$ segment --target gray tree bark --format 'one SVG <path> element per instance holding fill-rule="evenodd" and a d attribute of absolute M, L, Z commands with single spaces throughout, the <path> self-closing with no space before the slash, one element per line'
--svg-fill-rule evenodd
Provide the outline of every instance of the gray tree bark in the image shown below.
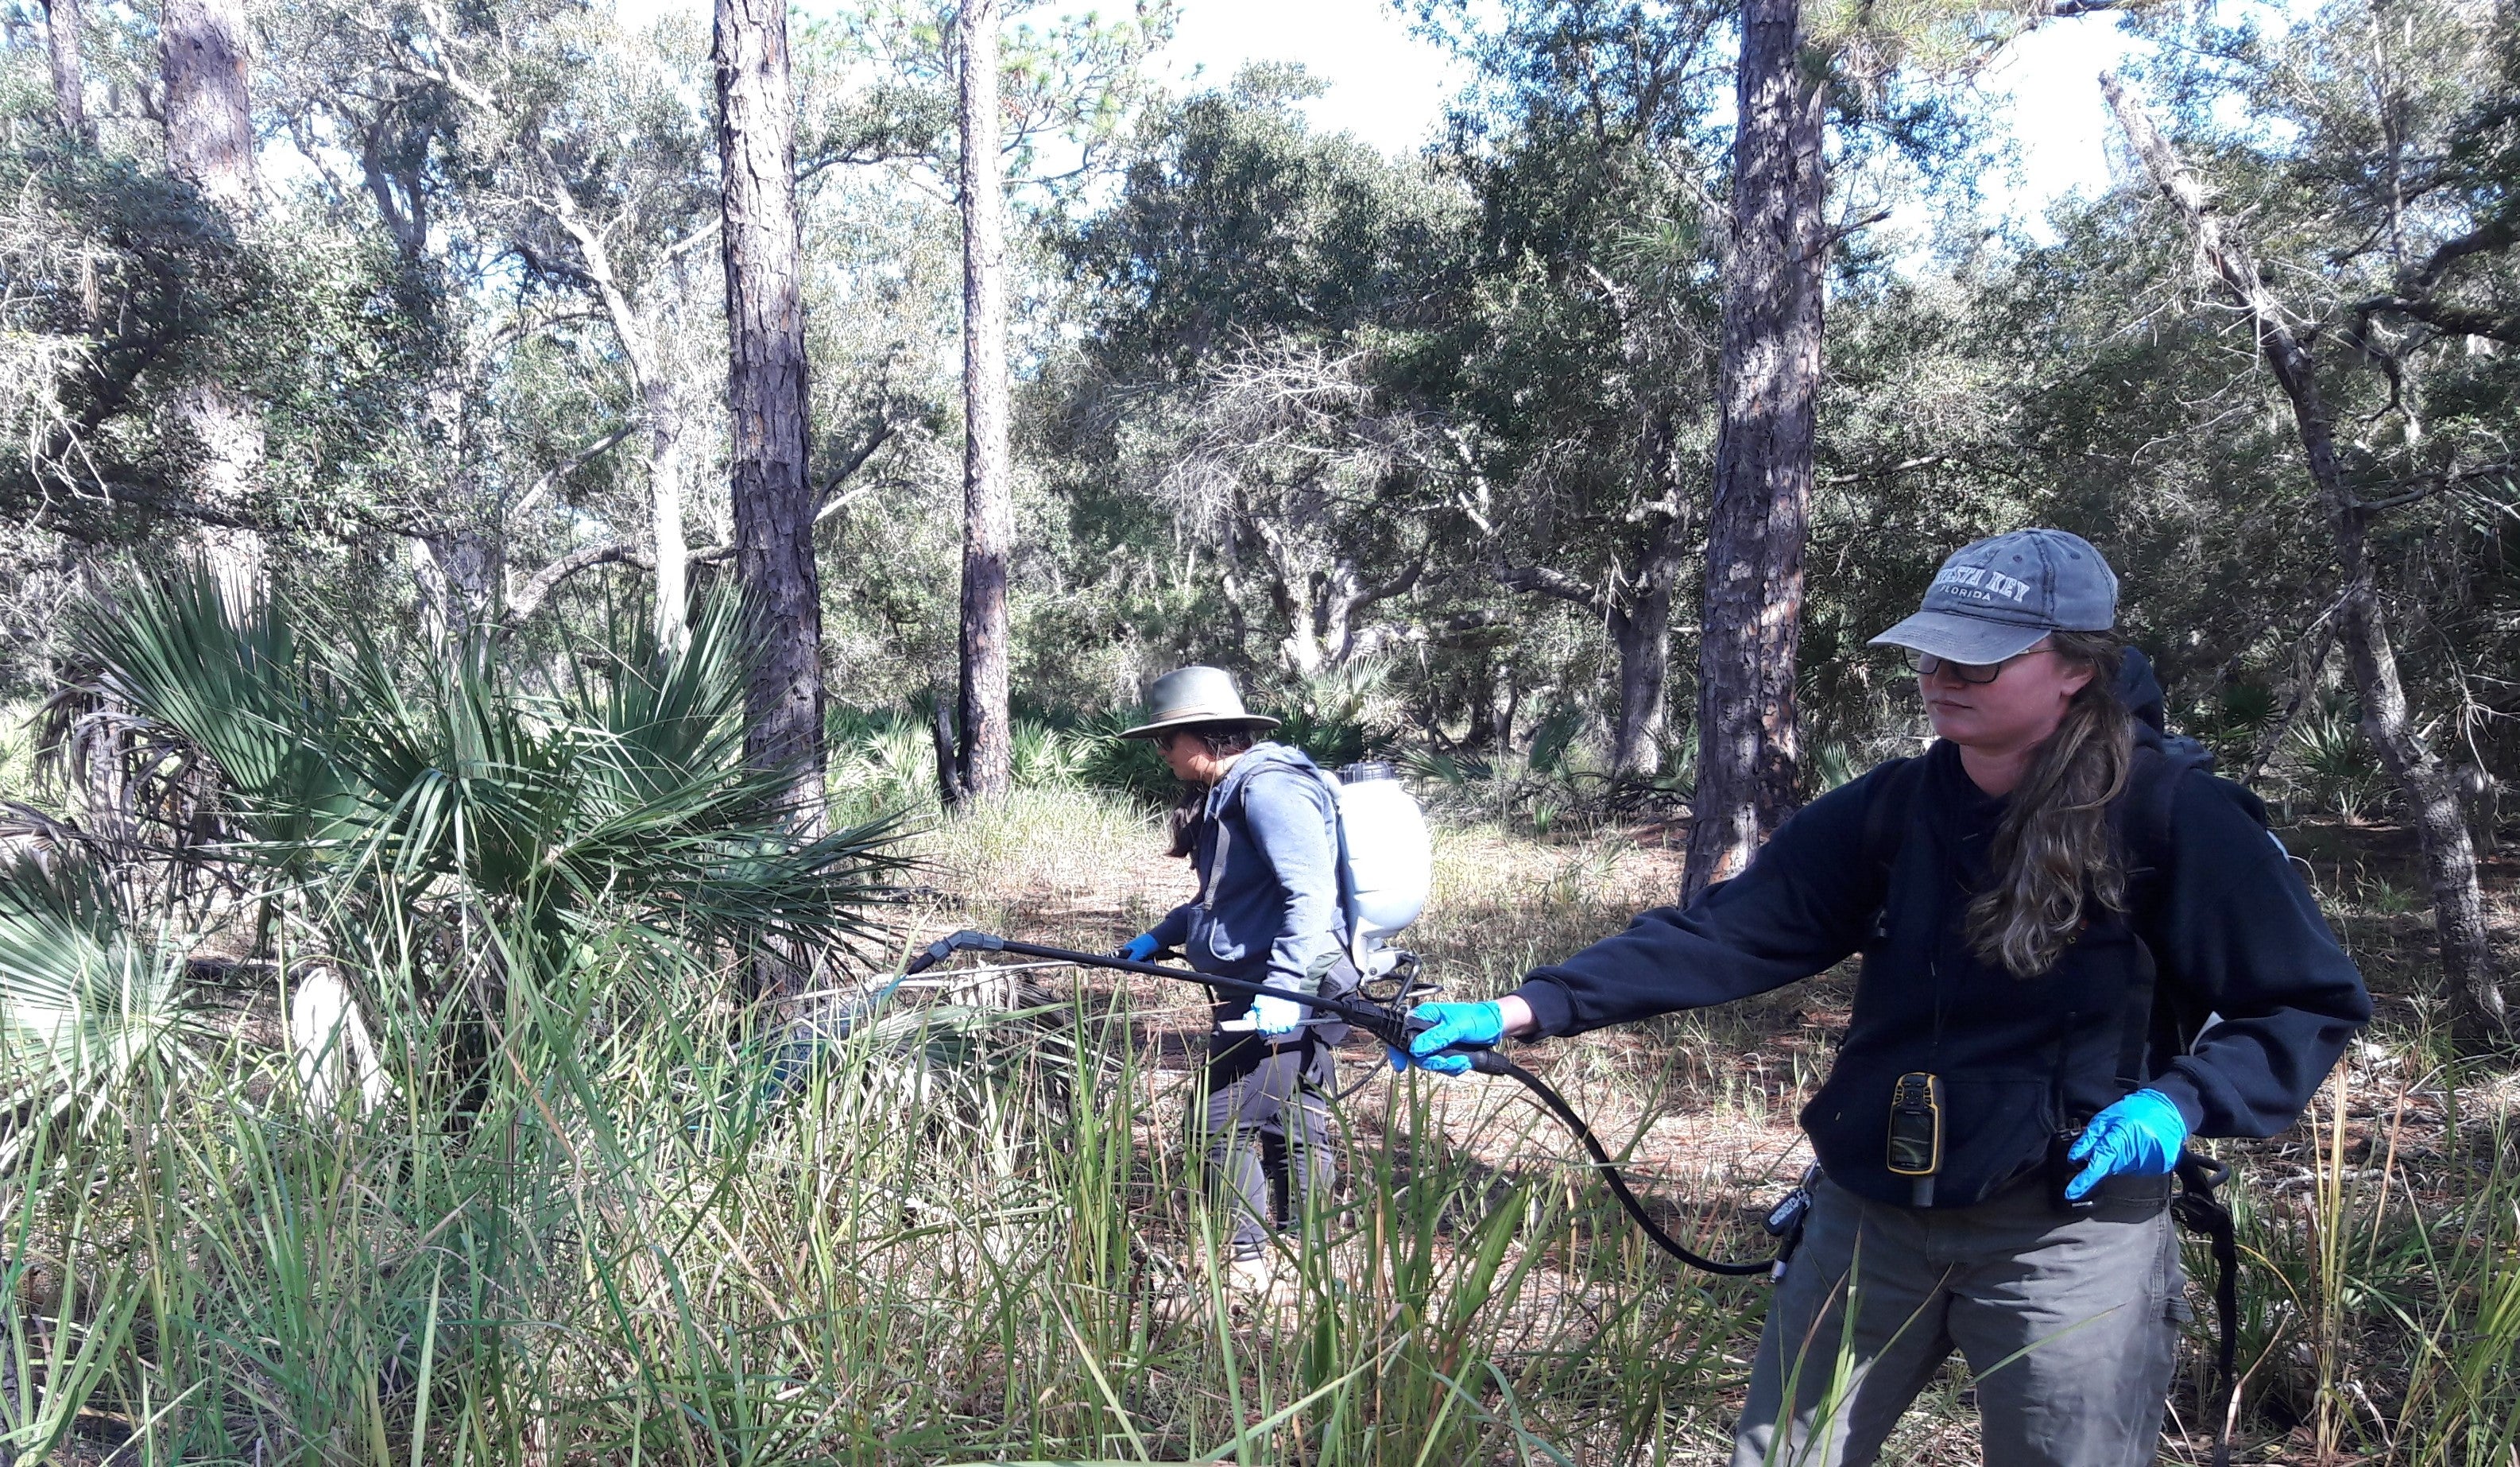
<path fill-rule="evenodd" d="M 731 492 L 741 598 L 756 643 L 747 691 L 747 754 L 757 765 L 787 775 L 793 819 L 803 830 L 826 829 L 819 582 L 812 539 L 815 501 L 807 472 L 808 396 L 794 171 L 794 102 L 785 0 L 716 0 L 714 55 L 722 173 L 723 244 L 731 347 L 729 392 L 732 425 Z"/>
<path fill-rule="evenodd" d="M 1613 587 L 1597 586 L 1544 566 L 1504 567 L 1495 576 L 1506 589 L 1549 597 L 1581 606 L 1600 617 L 1617 658 L 1620 702 L 1613 726 L 1612 772 L 1620 777 L 1652 774 L 1667 714 L 1666 692 L 1673 605 L 1687 552 L 1685 523 L 1664 516 L 1649 539 L 1633 574 L 1618 578 Z"/>
<path fill-rule="evenodd" d="M 1667 691 L 1673 606 L 1686 553 L 1681 522 L 1667 519 L 1651 541 L 1624 604 L 1613 608 L 1607 620 L 1619 666 L 1620 705 L 1613 731 L 1612 771 L 1617 777 L 1649 776 L 1655 772 L 1667 714 Z"/>
<path fill-rule="evenodd" d="M 81 0 L 45 0 L 50 67 L 58 120 L 65 134 L 84 142 L 94 138 L 84 115 L 84 87 L 82 59 L 83 23 Z"/>
<path fill-rule="evenodd" d="M 1720 372 L 1721 418 L 1705 567 L 1704 612 L 1699 654 L 1698 761 L 1683 900 L 1740 869 L 1795 805 L 1799 754 L 1795 691 L 1822 345 L 1825 182 L 1821 79 L 1805 66 L 1798 0 L 1745 0 L 1738 66 L 1731 235 L 1724 269 L 1726 291 Z"/>
<path fill-rule="evenodd" d="M 2292 406 L 2306 460 L 2334 539 L 2343 587 L 2334 621 L 2357 689 L 2363 730 L 2396 781 L 2416 827 L 2434 909 L 2443 978 L 2472 1022 L 2491 1031 L 2508 1031 L 2509 1014 L 2490 947 L 2472 840 L 2460 805 L 2456 772 L 2431 751 L 2411 721 L 2365 537 L 2372 511 L 2352 493 L 2335 454 L 2332 418 L 2318 387 L 2315 363 L 2266 284 L 2243 240 L 2211 210 L 2202 187 L 2139 103 L 2128 96 L 2114 75 L 2102 76 L 2104 94 L 2151 179 L 2186 222 L 2207 264 L 2253 322 L 2262 355 Z"/>
<path fill-rule="evenodd" d="M 1386 581 L 1368 582 L 1361 567 L 1334 555 L 1327 556 L 1298 537 L 1256 517 L 1246 517 L 1245 544 L 1256 546 L 1270 602 L 1289 629 L 1278 646 L 1282 665 L 1300 678 L 1313 678 L 1378 649 L 1389 640 L 1387 628 L 1366 625 L 1365 613 L 1379 603 L 1407 595 L 1422 577 L 1427 558 L 1422 554 L 1397 575 Z"/>
<path fill-rule="evenodd" d="M 238 0 L 167 0 L 161 22 L 161 78 L 165 89 L 163 110 L 169 158 L 173 170 L 214 203 L 240 217 L 250 214 L 255 172 L 248 91 L 249 34 L 244 10 Z"/>
<path fill-rule="evenodd" d="M 959 743 L 951 787 L 960 800 L 998 798 L 1012 785 L 1012 734 L 1009 707 L 1011 638 L 1008 580 L 1013 529 L 1006 348 L 1007 323 L 999 70 L 999 0 L 963 0 L 958 29 L 961 64 L 959 110 L 964 244 L 966 461 L 963 578 L 961 589 Z"/>
<path fill-rule="evenodd" d="M 684 524 L 684 462 L 680 405 L 670 383 L 659 383 L 654 390 L 643 393 L 643 413 L 648 438 L 652 537 L 655 555 L 653 626 L 659 647 L 680 650 L 689 641 L 689 546 Z"/>
<path fill-rule="evenodd" d="M 453 528 L 429 535 L 410 538 L 414 573 L 420 592 L 423 631 L 432 644 L 450 654 L 468 641 L 491 610 L 498 587 L 499 558 L 492 541 L 469 529 Z"/>
<path fill-rule="evenodd" d="M 170 168 L 235 226 L 246 225 L 253 213 L 256 173 L 248 89 L 249 33 L 241 0 L 168 0 L 161 20 L 160 54 L 164 125 Z M 256 406 L 231 383 L 212 378 L 190 385 L 175 396 L 174 415 L 194 446 L 195 495 L 204 508 L 231 523 L 250 517 L 249 500 L 265 461 L 265 436 Z M 250 529 L 204 526 L 197 532 L 203 556 L 239 607 L 264 577 L 261 535 Z"/>
<path fill-rule="evenodd" d="M 667 292 L 651 314 L 643 314 L 624 289 L 601 229 L 579 217 L 565 186 L 554 180 L 547 208 L 577 245 L 587 279 L 615 333 L 639 401 L 638 422 L 646 450 L 654 550 L 653 628 L 659 647 L 678 649 L 688 642 L 688 542 L 684 527 L 683 396 L 667 358 L 670 328 L 682 290 L 680 260 L 652 289 Z"/>

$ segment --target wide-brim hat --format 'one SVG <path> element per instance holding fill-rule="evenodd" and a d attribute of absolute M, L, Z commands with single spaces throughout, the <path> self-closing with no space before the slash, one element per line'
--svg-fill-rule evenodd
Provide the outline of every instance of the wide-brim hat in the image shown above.
<path fill-rule="evenodd" d="M 1150 737 L 1178 729 L 1197 727 L 1238 732 L 1262 732 L 1279 727 L 1280 719 L 1247 712 L 1230 674 L 1219 668 L 1194 665 L 1178 669 L 1156 680 L 1147 691 L 1148 722 L 1123 731 L 1118 736 L 1126 738 Z"/>
<path fill-rule="evenodd" d="M 1982 539 L 1954 554 L 1942 564 L 1918 610 L 1869 642 L 1911 648 L 1950 662 L 1984 665 L 1999 663 L 2020 654 L 2056 631 L 2099 632 L 2114 627 L 2118 580 L 2097 550 L 2079 536 L 2053 529 L 2036 528 Z"/>

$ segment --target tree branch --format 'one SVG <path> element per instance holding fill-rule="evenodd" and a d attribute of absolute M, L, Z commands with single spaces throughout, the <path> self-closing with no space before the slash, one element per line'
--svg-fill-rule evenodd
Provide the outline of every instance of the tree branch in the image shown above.
<path fill-rule="evenodd" d="M 817 509 L 812 519 L 818 523 L 844 502 L 833 497 L 839 486 L 861 469 L 877 451 L 898 431 L 896 425 L 888 417 L 879 420 L 866 440 L 848 456 L 824 481 L 817 495 Z"/>
<path fill-rule="evenodd" d="M 1846 221 L 1826 231 L 1805 259 L 1824 255 L 1840 243 L 1854 234 L 1892 217 L 1893 210 L 1883 208 Z"/>
<path fill-rule="evenodd" d="M 2488 480 L 2508 480 L 2520 473 L 2520 460 L 2503 460 L 2453 473 L 2438 471 L 2413 475 L 2358 490 L 2354 508 L 2362 512 L 2378 511 L 2416 502 L 2462 484 Z M 2361 499 L 2359 494 L 2373 491 L 2400 491 L 2375 500 Z"/>
<path fill-rule="evenodd" d="M 1600 590 L 1550 567 L 1532 565 L 1519 567 L 1502 566 L 1494 573 L 1497 584 L 1511 591 L 1544 596 L 1567 601 L 1598 613 L 1606 610 L 1606 598 Z"/>
<path fill-rule="evenodd" d="M 532 576 L 509 599 L 503 629 L 532 617 L 562 582 L 587 570 L 609 564 L 622 564 L 652 571 L 656 562 L 652 552 L 630 543 L 617 541 L 578 549 L 564 556 Z M 693 567 L 720 564 L 735 558 L 736 546 L 724 545 L 692 551 L 685 563 Z"/>
<path fill-rule="evenodd" d="M 620 285 L 602 236 L 579 215 L 566 188 L 556 183 L 543 206 L 577 245 L 583 265 L 583 277 L 603 304 L 643 399 L 659 378 L 659 366 L 656 352 Z"/>
<path fill-rule="evenodd" d="M 623 563 L 653 569 L 653 556 L 625 542 L 610 542 L 571 552 L 535 573 L 509 600 L 507 621 L 512 624 L 531 618 L 561 584 L 583 571 L 607 564 Z"/>
<path fill-rule="evenodd" d="M 1833 486 L 1861 482 L 1870 479 L 1885 478 L 1939 465 L 1948 461 L 1954 456 L 1944 453 L 1912 457 L 1890 465 L 1820 476 L 1820 482 Z"/>
<path fill-rule="evenodd" d="M 522 513 L 555 486 L 624 440 L 634 430 L 631 425 L 625 424 L 606 434 L 539 477 L 507 512 L 512 515 Z"/>
<path fill-rule="evenodd" d="M 2422 297 L 2400 293 L 2376 297 L 2358 303 L 2355 309 L 2358 316 L 2387 313 L 2421 322 L 2446 334 L 2477 336 L 2520 345 L 2520 316 L 2503 315 L 2493 311 L 2453 305 Z"/>
<path fill-rule="evenodd" d="M 2106 99 L 2156 186 L 2184 218 L 2206 262 L 2254 321 L 2263 356 L 2289 399 L 2297 405 L 2318 395 L 2311 357 L 2286 320 L 2284 312 L 2243 245 L 2226 236 L 2199 184 L 2142 108 L 2130 101 L 2115 73 L 2102 73 L 2101 86 Z"/>
<path fill-rule="evenodd" d="M 2501 252 L 2520 243 L 2520 218 L 2493 219 L 2466 234 L 2442 243 L 2402 284 L 2400 294 L 2429 294 L 2452 265 L 2472 254 Z"/>
<path fill-rule="evenodd" d="M 1360 589 L 1349 600 L 1350 613 L 1377 602 L 1405 595 L 1417 585 L 1426 567 L 1432 547 L 1422 548 L 1408 569 L 1389 581 Z"/>

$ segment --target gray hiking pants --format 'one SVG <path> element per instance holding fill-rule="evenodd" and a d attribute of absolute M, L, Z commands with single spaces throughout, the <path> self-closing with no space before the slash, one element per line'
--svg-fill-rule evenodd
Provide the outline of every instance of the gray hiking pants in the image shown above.
<path fill-rule="evenodd" d="M 1327 1194 L 1334 1178 L 1328 1112 L 1324 1096 L 1334 1085 L 1335 1049 L 1317 1028 L 1308 1027 L 1292 1039 L 1273 1045 L 1263 1036 L 1217 1031 L 1211 1035 L 1206 1096 L 1196 1116 L 1210 1177 L 1230 1214 L 1233 1249 L 1238 1257 L 1258 1256 L 1274 1226 L 1291 1229 L 1299 1222 L 1308 1198 Z"/>
<path fill-rule="evenodd" d="M 2170 1178 L 2118 1178 L 2102 1184 L 2096 1209 L 2079 1218 L 2051 1210 L 2041 1184 L 2019 1185 L 1973 1209 L 1916 1210 L 1868 1202 L 1823 1179 L 1816 1185 L 1803 1242 L 1773 1297 L 1753 1368 L 1748 1401 L 1736 1431 L 1732 1467 L 1862 1467 L 1873 1462 L 1898 1418 L 1956 1348 L 1974 1373 L 1986 1467 L 2145 1467 L 2154 1462 L 2185 1308 L 2175 1222 L 2167 1210 Z"/>

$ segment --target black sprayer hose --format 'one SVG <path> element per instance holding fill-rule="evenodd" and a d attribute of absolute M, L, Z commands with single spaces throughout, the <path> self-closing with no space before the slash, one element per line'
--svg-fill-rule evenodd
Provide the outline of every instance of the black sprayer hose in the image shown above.
<path fill-rule="evenodd" d="M 1494 1050 L 1471 1051 L 1474 1069 L 1481 1073 L 1506 1075 L 1521 1083 L 1570 1131 L 1591 1156 L 1606 1186 L 1637 1226 L 1660 1249 L 1689 1267 L 1708 1273 L 1727 1276 L 1768 1275 L 1777 1262 L 1774 1258 L 1737 1262 L 1717 1261 L 1699 1254 L 1673 1238 L 1646 1214 L 1608 1152 L 1586 1122 L 1554 1089 L 1536 1076 Z"/>
<path fill-rule="evenodd" d="M 1198 983 L 1217 991 L 1239 996 L 1281 998 L 1343 1018 L 1397 1050 L 1408 1051 L 1410 1040 L 1432 1025 L 1410 1017 L 1403 1009 L 1362 998 L 1300 993 L 1255 982 L 1206 974 L 1175 966 L 1040 945 L 966 930 L 932 943 L 906 966 L 905 975 L 921 974 L 959 951 L 999 952 Z M 1676 1240 L 1648 1216 L 1610 1155 L 1589 1125 L 1553 1088 L 1493 1048 L 1448 1048 L 1440 1053 L 1465 1056 L 1476 1073 L 1512 1078 L 1532 1092 L 1579 1140 L 1619 1205 L 1651 1242 L 1675 1259 L 1701 1271 L 1726 1276 L 1769 1274 L 1777 1260 L 1727 1262 L 1707 1258 Z"/>

